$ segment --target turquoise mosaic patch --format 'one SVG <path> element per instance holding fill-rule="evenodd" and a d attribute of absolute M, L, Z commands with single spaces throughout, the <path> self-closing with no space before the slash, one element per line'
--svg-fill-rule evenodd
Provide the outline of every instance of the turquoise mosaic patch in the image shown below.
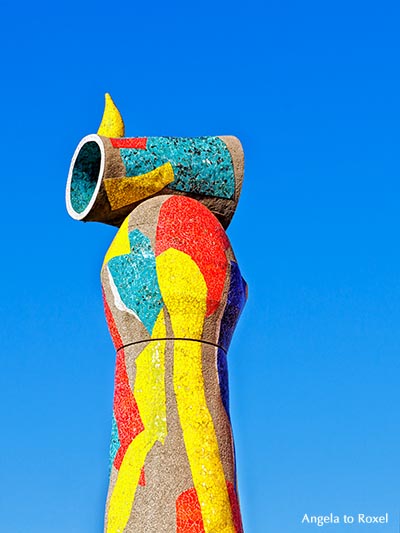
<path fill-rule="evenodd" d="M 96 142 L 91 141 L 86 143 L 81 149 L 75 162 L 71 182 L 70 199 L 73 209 L 78 213 L 82 213 L 88 205 L 92 197 L 95 190 L 99 175 L 101 158 L 100 148 Z"/>
<path fill-rule="evenodd" d="M 168 137 L 147 137 L 146 150 L 127 148 L 120 149 L 120 154 L 126 169 L 126 177 L 138 176 L 147 173 L 168 162 L 172 164 L 175 180 L 167 186 L 175 190 L 202 195 L 226 198 L 232 198 L 234 194 L 234 187 L 235 183 L 233 166 L 231 156 L 225 143 L 217 137 L 180 138 Z"/>
<path fill-rule="evenodd" d="M 150 239 L 144 235 L 139 230 L 135 230 L 129 233 L 129 238 L 131 249 L 131 253 L 112 258 L 108 263 L 108 267 L 121 299 L 128 309 L 130 309 L 136 313 L 150 334 L 151 334 L 158 315 L 163 305 L 162 299 L 157 279 L 155 255 L 151 247 Z"/>
<path fill-rule="evenodd" d="M 113 464 L 116 455 L 120 446 L 117 423 L 115 418 L 113 414 L 112 421 L 112 430 L 111 434 L 110 453 L 110 471 Z"/>

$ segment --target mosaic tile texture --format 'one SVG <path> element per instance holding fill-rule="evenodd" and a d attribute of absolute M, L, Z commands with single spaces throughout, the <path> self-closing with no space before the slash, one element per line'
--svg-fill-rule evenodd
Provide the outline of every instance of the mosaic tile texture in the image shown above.
<path fill-rule="evenodd" d="M 179 138 L 169 137 L 147 137 L 146 148 L 120 148 L 120 154 L 126 170 L 126 177 L 142 176 L 169 162 L 173 168 L 174 180 L 168 187 L 180 191 L 232 199 L 235 191 L 235 179 L 231 155 L 225 143 L 218 137 Z"/>
<path fill-rule="evenodd" d="M 149 197 L 163 189 L 174 180 L 173 168 L 169 162 L 153 170 L 146 174 L 140 176 L 128 178 L 125 177 L 121 178 L 105 179 L 104 184 L 107 195 L 110 202 L 111 208 L 115 210 L 139 201 Z"/>
<path fill-rule="evenodd" d="M 176 512 L 176 532 L 242 533 L 240 512 L 235 489 L 235 465 L 227 465 L 226 441 L 220 441 L 215 426 L 227 425 L 227 435 L 231 435 L 229 415 L 229 399 L 226 352 L 246 297 L 246 287 L 232 253 L 229 241 L 221 225 L 205 206 L 193 199 L 182 196 L 166 196 L 147 201 L 160 207 L 149 211 L 158 214 L 157 219 L 148 222 L 139 230 L 132 227 L 129 217 L 125 220 L 106 254 L 103 271 L 106 316 L 117 352 L 114 407 L 115 421 L 111 446 L 111 462 L 118 473 L 110 485 L 107 509 L 106 533 L 147 531 L 140 521 L 140 513 L 146 499 L 146 490 L 151 492 L 151 503 L 159 514 Z M 140 321 L 149 334 L 143 345 L 136 348 L 134 379 L 129 377 L 124 341 L 116 326 L 131 311 L 131 320 Z M 178 481 L 183 464 L 187 464 L 188 490 L 175 495 L 175 509 L 163 510 L 153 487 L 159 483 L 167 483 L 171 490 Z M 176 456 L 176 469 L 158 470 L 160 476 L 155 485 L 153 463 L 165 454 L 178 454 L 176 447 L 169 449 L 169 421 L 179 432 L 183 456 Z M 205 380 L 203 346 L 204 335 L 209 339 L 215 338 L 215 365 L 210 361 L 216 387 L 210 389 Z M 175 396 L 176 414 L 167 410 L 167 387 Z M 210 401 L 227 413 L 225 419 L 218 407 L 210 410 Z M 167 357 L 171 360 L 170 372 L 166 370 Z M 172 421 L 171 416 L 178 416 L 178 426 Z M 160 456 L 152 456 L 156 445 Z M 233 441 L 227 448 L 233 450 Z"/>
<path fill-rule="evenodd" d="M 141 202 L 161 192 L 172 195 L 187 195 L 201 202 L 227 227 L 237 206 L 243 177 L 243 152 L 239 139 L 230 136 L 220 137 L 179 138 L 163 137 L 119 138 L 102 133 L 101 135 L 89 135 L 83 138 L 76 149 L 70 168 L 67 182 L 66 199 L 68 212 L 75 220 L 98 221 L 119 227 L 128 214 Z"/>
<path fill-rule="evenodd" d="M 136 361 L 137 373 L 132 397 L 134 397 L 143 423 L 142 429 L 130 443 L 124 452 L 120 466 L 118 476 L 109 501 L 107 528 L 107 533 L 118 533 L 124 530 L 131 514 L 137 488 L 139 484 L 143 483 L 143 469 L 147 456 L 157 441 L 163 443 L 167 434 L 164 367 L 165 347 L 165 341 L 150 342 L 140 354 Z M 163 310 L 161 311 L 154 328 L 154 338 L 165 338 L 166 334 Z"/>
<path fill-rule="evenodd" d="M 120 113 L 114 102 L 111 97 L 110 94 L 106 93 L 105 98 L 105 106 L 103 115 L 102 120 L 97 133 L 104 136 L 111 137 L 123 137 L 125 132 L 124 122 Z"/>
<path fill-rule="evenodd" d="M 176 502 L 176 533 L 204 533 L 204 527 L 200 504 L 195 488 L 191 488 L 182 493 L 178 498 Z"/>
<path fill-rule="evenodd" d="M 222 227 L 206 207 L 191 198 L 172 196 L 162 205 L 157 227 L 156 256 L 170 248 L 182 251 L 188 254 L 198 266 L 205 280 L 207 287 L 207 316 L 211 315 L 218 307 L 222 296 L 228 265 L 225 251 L 230 246 L 225 232 Z"/>
<path fill-rule="evenodd" d="M 205 531 L 200 503 L 197 494 L 196 489 L 192 488 L 179 495 L 179 496 L 176 502 L 176 533 L 205 533 Z M 227 488 L 232 509 L 235 533 L 242 533 L 243 529 L 237 496 L 233 485 L 228 480 L 227 484 Z"/>
<path fill-rule="evenodd" d="M 230 261 L 230 283 L 226 305 L 220 327 L 220 333 L 218 343 L 218 357 L 217 362 L 220 387 L 222 400 L 226 411 L 229 417 L 229 391 L 228 374 L 227 357 L 226 353 L 230 345 L 235 328 L 247 299 L 246 292 L 246 284 L 242 277 L 237 263 Z"/>
<path fill-rule="evenodd" d="M 67 181 L 67 210 L 76 220 L 95 220 L 115 225 L 119 229 L 104 258 L 101 278 L 106 319 L 116 352 L 112 425 L 110 448 L 110 479 L 106 506 L 105 533 L 243 533 L 237 493 L 235 455 L 230 418 L 227 353 L 235 327 L 247 297 L 247 290 L 225 231 L 216 217 L 227 227 L 238 203 L 243 173 L 243 152 L 240 142 L 234 137 L 175 138 L 171 137 L 124 137 L 124 121 L 110 96 L 106 94 L 105 109 L 97 135 L 85 136 L 75 152 Z"/>
<path fill-rule="evenodd" d="M 162 306 L 162 300 L 157 280 L 155 268 L 155 257 L 149 239 L 143 235 L 140 231 L 135 230 L 128 234 L 131 252 L 128 254 L 112 257 L 107 264 L 113 281 L 122 302 L 127 308 L 135 312 L 145 326 L 147 330 L 151 333 L 156 320 Z"/>
<path fill-rule="evenodd" d="M 82 213 L 88 205 L 93 195 L 97 181 L 96 177 L 99 175 L 100 165 L 100 150 L 98 145 L 94 142 L 88 142 L 81 150 L 75 164 L 71 182 L 71 192 L 70 196 L 72 206 L 77 213 Z"/>
<path fill-rule="evenodd" d="M 126 368 L 125 353 L 122 347 L 122 342 L 109 307 L 107 301 L 104 299 L 105 312 L 108 325 L 115 345 L 119 347 L 117 350 L 115 376 L 113 415 L 116 423 L 116 429 L 119 447 L 114 446 L 117 443 L 115 434 L 112 435 L 112 449 L 116 451 L 112 462 L 117 469 L 119 469 L 126 451 L 133 440 L 144 428 L 135 397 L 132 393 Z"/>
<path fill-rule="evenodd" d="M 120 447 L 120 443 L 118 433 L 118 427 L 114 416 L 113 414 L 112 421 L 111 441 L 110 446 L 110 471 L 114 462 L 116 454 L 117 454 L 118 450 Z"/>
<path fill-rule="evenodd" d="M 147 142 L 147 138 L 110 138 L 111 143 L 114 148 L 131 148 L 145 150 L 146 148 Z"/>
<path fill-rule="evenodd" d="M 236 262 L 232 261 L 230 263 L 230 282 L 226 305 L 221 322 L 220 333 L 218 344 L 224 348 L 226 352 L 230 345 L 233 335 L 236 326 L 247 299 L 247 288 L 246 283 L 242 277 L 238 266 Z"/>

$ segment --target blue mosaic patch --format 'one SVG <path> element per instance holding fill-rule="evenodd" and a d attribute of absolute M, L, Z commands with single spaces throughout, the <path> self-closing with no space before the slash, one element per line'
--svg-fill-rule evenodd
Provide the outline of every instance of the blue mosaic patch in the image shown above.
<path fill-rule="evenodd" d="M 217 365 L 221 399 L 228 417 L 230 420 L 229 395 L 229 383 L 228 376 L 227 351 L 231 342 L 235 328 L 247 299 L 246 292 L 246 283 L 242 277 L 238 266 L 236 262 L 230 262 L 230 285 L 228 293 L 227 302 L 221 322 L 220 333 L 218 342 L 225 350 L 218 348 L 217 357 Z M 237 489 L 236 482 L 236 459 L 234 465 L 234 482 L 235 490 Z M 236 458 L 235 446 L 234 448 L 234 455 Z"/>
<path fill-rule="evenodd" d="M 228 350 L 238 320 L 246 301 L 246 286 L 236 262 L 230 262 L 230 285 L 228 293 L 226 306 L 222 317 L 219 336 L 218 345 L 224 348 L 224 350 L 219 347 L 217 355 L 217 365 L 221 398 L 226 411 L 229 417 L 229 394 L 228 371 L 226 351 Z"/>
<path fill-rule="evenodd" d="M 228 349 L 232 339 L 235 328 L 243 308 L 246 302 L 246 283 L 242 277 L 238 266 L 236 262 L 230 261 L 230 285 L 228 293 L 226 305 L 222 319 L 218 344 L 228 351 Z"/>
<path fill-rule="evenodd" d="M 120 148 L 120 154 L 126 169 L 127 177 L 138 176 L 147 173 L 170 161 L 174 172 L 174 181 L 167 186 L 172 189 L 190 193 L 216 197 L 229 198 L 234 197 L 235 184 L 233 164 L 230 153 L 225 143 L 218 137 L 179 138 L 169 137 L 148 137 L 147 141 L 146 150 L 129 148 Z"/>
<path fill-rule="evenodd" d="M 220 391 L 222 402 L 228 417 L 230 417 L 229 398 L 229 388 L 228 373 L 227 356 L 225 352 L 220 348 L 218 348 L 217 359 L 218 374 Z"/>
<path fill-rule="evenodd" d="M 130 309 L 136 313 L 150 334 L 151 334 L 158 315 L 163 305 L 163 303 L 157 279 L 155 256 L 151 246 L 150 239 L 144 235 L 139 230 L 135 230 L 129 233 L 129 238 L 131 249 L 131 253 L 112 258 L 107 264 L 116 287 L 123 303 Z"/>

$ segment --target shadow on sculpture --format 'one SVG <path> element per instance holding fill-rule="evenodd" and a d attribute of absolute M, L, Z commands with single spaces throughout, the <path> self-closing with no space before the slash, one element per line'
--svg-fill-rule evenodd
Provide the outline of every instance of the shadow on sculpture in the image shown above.
<path fill-rule="evenodd" d="M 105 313 L 116 351 L 115 385 L 110 458 L 110 480 L 106 508 L 105 533 L 243 533 L 237 493 L 234 448 L 229 412 L 227 353 L 236 324 L 247 297 L 247 290 L 225 231 L 234 213 L 239 197 L 243 175 L 243 153 L 240 142 L 234 137 L 173 138 L 169 137 L 125 138 L 123 121 L 110 96 L 106 94 L 106 106 L 98 134 L 85 137 L 79 144 L 72 159 L 67 183 L 66 200 L 68 212 L 76 220 L 97 221 L 117 226 L 119 230 L 105 256 L 101 274 Z"/>

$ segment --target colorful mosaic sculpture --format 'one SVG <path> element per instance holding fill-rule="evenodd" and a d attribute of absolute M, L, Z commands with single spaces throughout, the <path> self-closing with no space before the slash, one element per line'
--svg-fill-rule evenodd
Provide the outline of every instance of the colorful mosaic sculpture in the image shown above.
<path fill-rule="evenodd" d="M 105 313 L 116 351 L 115 387 L 110 455 L 110 481 L 106 508 L 105 533 L 243 533 L 237 493 L 234 448 L 229 412 L 227 354 L 235 326 L 247 298 L 247 289 L 224 229 L 229 223 L 238 202 L 243 175 L 243 154 L 240 143 L 235 137 L 167 138 L 125 138 L 122 118 L 110 97 L 106 94 L 106 107 L 98 134 L 85 137 L 78 146 L 72 161 L 68 178 L 66 198 L 68 212 L 75 220 L 94 220 L 118 226 L 118 231 L 105 257 L 101 273 Z"/>

